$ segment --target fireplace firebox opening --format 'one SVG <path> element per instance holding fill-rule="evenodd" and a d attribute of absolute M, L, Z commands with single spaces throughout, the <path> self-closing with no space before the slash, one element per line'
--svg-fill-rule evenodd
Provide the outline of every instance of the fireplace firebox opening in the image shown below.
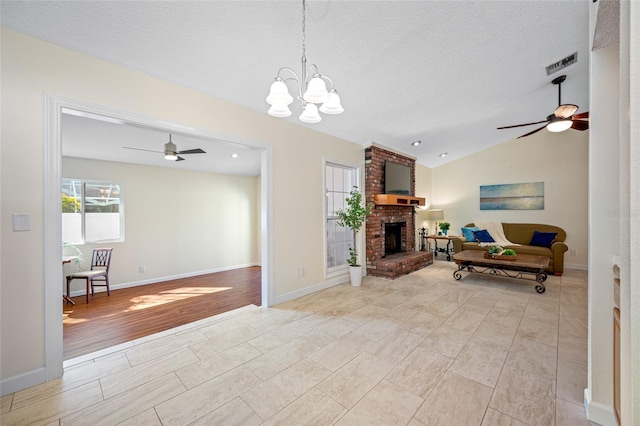
<path fill-rule="evenodd" d="M 385 223 L 385 257 L 392 254 L 399 253 L 403 252 L 402 247 L 403 237 L 403 233 L 405 225 L 405 222 L 396 222 L 392 223 Z"/>

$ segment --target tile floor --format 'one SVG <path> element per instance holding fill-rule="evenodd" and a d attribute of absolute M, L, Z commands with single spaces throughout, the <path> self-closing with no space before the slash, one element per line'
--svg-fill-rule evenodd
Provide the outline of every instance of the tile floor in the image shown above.
<path fill-rule="evenodd" d="M 570 270 L 562 277 L 549 276 L 546 293 L 536 294 L 532 282 L 469 274 L 460 281 L 453 280 L 454 263 L 437 261 L 429 267 L 393 281 L 366 276 L 360 289 L 344 284 L 267 309 L 251 306 L 66 362 L 64 377 L 1 398 L 1 425 L 8 425 L 305 425 L 514 425 L 593 425 L 586 420 L 582 400 L 586 383 L 587 343 L 587 303 L 586 272 Z"/>

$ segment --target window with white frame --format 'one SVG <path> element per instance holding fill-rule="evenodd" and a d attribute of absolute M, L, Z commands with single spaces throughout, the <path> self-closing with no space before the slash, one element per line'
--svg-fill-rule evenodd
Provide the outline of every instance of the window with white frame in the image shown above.
<path fill-rule="evenodd" d="M 351 228 L 338 226 L 336 212 L 346 207 L 346 200 L 354 186 L 357 186 L 357 169 L 353 167 L 334 163 L 326 162 L 325 165 L 326 208 L 325 212 L 326 230 L 326 271 L 328 276 L 334 273 L 343 272 L 346 268 L 349 250 L 353 245 L 353 233 Z"/>
<path fill-rule="evenodd" d="M 123 237 L 124 221 L 122 191 L 122 186 L 115 183 L 79 180 L 79 179 L 62 179 L 62 242 L 71 244 L 104 242 L 111 241 L 121 241 Z"/>

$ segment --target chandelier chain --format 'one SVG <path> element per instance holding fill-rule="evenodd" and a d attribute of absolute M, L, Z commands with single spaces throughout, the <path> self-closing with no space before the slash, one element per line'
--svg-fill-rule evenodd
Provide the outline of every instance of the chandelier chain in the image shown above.
<path fill-rule="evenodd" d="M 302 8 L 302 36 L 303 34 L 302 43 L 302 57 L 305 58 L 306 56 L 306 7 L 305 0 L 303 0 L 302 3 L 303 7 Z"/>

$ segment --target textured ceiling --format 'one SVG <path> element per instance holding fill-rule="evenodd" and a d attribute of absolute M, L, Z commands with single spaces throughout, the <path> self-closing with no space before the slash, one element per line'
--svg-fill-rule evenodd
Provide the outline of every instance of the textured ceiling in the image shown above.
<path fill-rule="evenodd" d="M 360 144 L 379 143 L 416 157 L 420 164 L 433 167 L 524 134 L 535 126 L 504 130 L 495 127 L 544 120 L 557 106 L 557 87 L 549 83 L 556 75 L 567 74 L 567 80 L 562 86 L 563 103 L 579 104 L 579 112 L 588 110 L 588 1 L 311 1 L 307 4 L 306 51 L 308 62 L 317 64 L 321 73 L 333 78 L 346 112 L 336 116 L 324 116 L 320 124 L 299 123 L 300 105 L 291 104 L 293 115 L 285 120 Z M 153 75 L 266 114 L 265 97 L 278 69 L 286 65 L 300 72 L 301 43 L 301 1 L 94 1 L 80 2 L 56 1 L 1 1 L 2 26 L 104 60 Z M 546 66 L 578 51 L 578 63 L 547 77 Z M 414 139 L 424 142 L 418 147 L 409 146 Z M 444 159 L 437 155 L 448 152 Z"/>

